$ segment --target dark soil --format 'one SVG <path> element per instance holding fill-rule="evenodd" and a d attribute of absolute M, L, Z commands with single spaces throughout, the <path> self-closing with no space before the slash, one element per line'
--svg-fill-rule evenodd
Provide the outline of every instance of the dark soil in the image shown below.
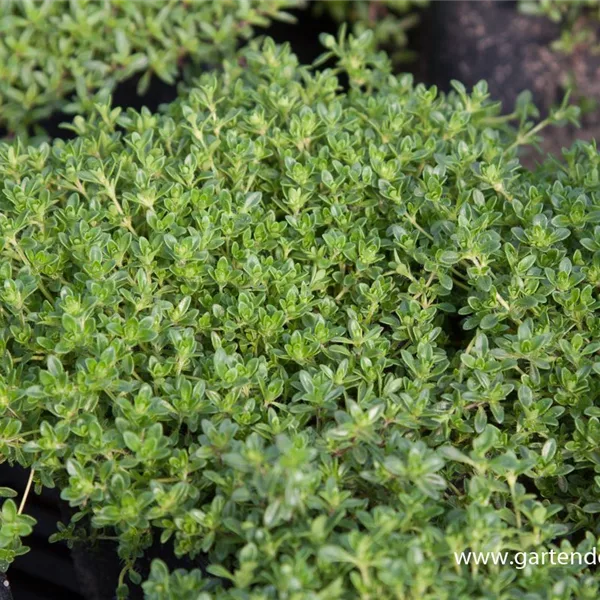
<path fill-rule="evenodd" d="M 102 541 L 91 547 L 78 544 L 73 548 L 72 557 L 79 585 L 84 594 L 85 600 L 112 600 L 123 565 L 117 554 L 117 544 L 109 541 Z M 172 571 L 181 567 L 188 570 L 197 569 L 204 570 L 208 563 L 202 555 L 193 559 L 186 557 L 179 559 L 174 555 L 172 542 L 161 544 L 157 535 L 145 556 L 136 563 L 136 570 L 144 580 L 149 577 L 151 561 L 155 559 L 162 559 Z M 141 587 L 132 584 L 126 579 L 130 591 L 129 600 L 143 600 L 143 592 Z M 64 522 L 68 521 L 73 511 L 64 502 L 60 507 Z"/>
<path fill-rule="evenodd" d="M 542 115 L 547 114 L 551 107 L 560 103 L 569 84 L 574 86 L 572 101 L 579 102 L 585 98 L 600 101 L 600 57 L 591 47 L 582 45 L 570 56 L 551 49 L 552 42 L 560 37 L 561 25 L 542 17 L 534 17 L 521 14 L 517 11 L 516 2 L 483 0 L 476 2 L 462 0 L 453 2 L 436 2 L 427 16 L 427 36 L 436 43 L 421 44 L 418 72 L 424 82 L 447 89 L 451 80 L 456 79 L 471 87 L 483 78 L 487 81 L 492 98 L 502 101 L 504 112 L 510 113 L 518 96 L 523 90 L 530 90 Z M 600 138 L 600 110 L 596 109 L 582 116 L 582 128 L 569 127 L 557 128 L 547 134 L 543 146 L 543 152 L 559 153 L 561 148 L 572 144 L 575 139 Z M 590 27 L 598 30 L 597 24 L 581 20 L 575 27 Z"/>

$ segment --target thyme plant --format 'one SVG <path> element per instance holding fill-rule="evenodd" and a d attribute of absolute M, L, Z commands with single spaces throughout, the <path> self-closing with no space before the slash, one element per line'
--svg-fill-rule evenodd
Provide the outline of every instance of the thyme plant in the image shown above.
<path fill-rule="evenodd" d="M 286 46 L 253 43 L 218 74 L 203 74 L 186 94 L 158 115 L 96 104 L 90 115 L 73 119 L 74 139 L 33 147 L 18 142 L 0 144 L 0 454 L 30 471 L 33 491 L 54 486 L 77 513 L 54 539 L 112 539 L 124 565 L 118 595 L 141 582 L 148 600 L 369 599 L 596 599 L 600 592 L 597 574 L 588 565 L 458 565 L 455 551 L 589 551 L 598 546 L 600 501 L 600 301 L 600 179 L 596 146 L 581 143 L 531 172 L 520 166 L 519 148 L 536 142 L 543 125 L 575 120 L 576 109 L 564 105 L 535 126 L 527 101 L 505 118 L 480 82 L 470 93 L 458 81 L 449 95 L 393 75 L 386 55 L 371 53 L 372 40 L 366 35 L 323 39 L 331 68 L 302 66 Z M 32 528 L 25 503 L 7 499 L 1 512 L 0 555 L 6 563 L 21 551 L 20 538 Z M 156 559 L 145 582 L 136 569 L 155 537 L 206 568 L 173 571 Z"/>
<path fill-rule="evenodd" d="M 0 126 L 19 133 L 59 109 L 79 112 L 91 102 L 91 95 L 100 89 L 109 91 L 122 81 L 139 73 L 138 93 L 144 93 L 153 75 L 168 83 L 174 83 L 183 61 L 187 59 L 196 64 L 213 65 L 224 55 L 231 54 L 238 40 L 249 38 L 255 26 L 267 26 L 270 19 L 289 17 L 282 9 L 299 5 L 299 0 L 152 0 L 144 1 L 120 0 L 4 0 L 0 5 Z"/>
<path fill-rule="evenodd" d="M 324 0 L 314 4 L 314 11 L 316 15 L 327 13 L 338 22 L 351 24 L 354 34 L 359 35 L 364 31 L 370 29 L 373 33 L 373 44 L 388 51 L 394 63 L 405 62 L 413 57 L 414 53 L 408 49 L 408 31 L 415 27 L 419 22 L 419 11 L 428 4 L 428 0 Z"/>

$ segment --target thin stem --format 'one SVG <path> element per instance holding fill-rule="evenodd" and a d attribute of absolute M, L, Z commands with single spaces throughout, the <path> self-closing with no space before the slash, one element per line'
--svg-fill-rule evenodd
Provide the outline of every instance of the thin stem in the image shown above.
<path fill-rule="evenodd" d="M 471 339 L 465 350 L 460 355 L 469 355 L 477 339 L 477 335 L 474 335 Z M 459 382 L 462 383 L 464 372 L 466 366 L 464 362 L 463 363 L 461 359 L 459 367 Z M 469 406 L 466 406 L 465 409 L 469 408 Z M 472 404 L 477 404 L 476 402 Z"/>
<path fill-rule="evenodd" d="M 511 309 L 507 302 L 504 299 L 497 291 L 495 296 L 497 301 L 503 306 L 508 313 Z"/>
<path fill-rule="evenodd" d="M 507 479 L 509 487 L 515 513 L 516 521 L 516 526 L 520 529 L 522 525 L 521 513 L 518 505 L 515 486 L 516 480 L 515 476 L 511 474 Z"/>
<path fill-rule="evenodd" d="M 468 276 L 462 273 L 457 269 L 454 267 L 450 267 L 450 271 L 457 276 L 466 281 L 468 281 Z"/>
<path fill-rule="evenodd" d="M 455 495 L 460 497 L 463 496 L 463 492 L 462 494 L 459 489 L 451 482 L 448 482 L 448 487 L 453 491 Z"/>
<path fill-rule="evenodd" d="M 123 224 L 131 233 L 137 237 L 138 235 L 131 222 L 130 216 L 126 215 L 120 203 L 117 198 L 116 193 L 116 183 L 120 175 L 121 167 L 120 165 L 114 184 L 105 177 L 103 182 L 105 186 L 105 190 L 107 194 L 112 201 L 119 215 L 123 217 Z"/>
<path fill-rule="evenodd" d="M 531 137 L 532 137 L 540 131 L 550 124 L 549 119 L 544 119 L 531 129 L 522 136 L 519 135 L 513 144 L 512 144 L 504 151 L 503 155 L 508 153 L 517 147 L 528 143 Z"/>
<path fill-rule="evenodd" d="M 414 217 L 410 215 L 406 215 L 408 219 L 414 227 L 424 235 L 431 241 L 435 241 L 433 236 L 419 225 L 416 221 Z"/>
<path fill-rule="evenodd" d="M 513 320 L 519 324 L 523 321 L 511 314 L 511 308 L 507 301 L 504 299 L 498 291 L 496 291 L 495 297 L 499 304 L 506 310 L 508 314 Z M 481 269 L 484 267 L 476 257 L 471 257 L 472 262 L 476 265 L 477 268 Z"/>
<path fill-rule="evenodd" d="M 35 469 L 31 468 L 27 484 L 18 510 L 18 514 L 22 514 L 32 485 Z"/>
<path fill-rule="evenodd" d="M 345 287 L 343 287 L 343 288 L 336 296 L 334 300 L 337 302 L 338 301 L 348 292 L 349 288 Z"/>
<path fill-rule="evenodd" d="M 416 302 L 425 292 L 431 285 L 435 276 L 435 272 L 432 271 L 425 285 L 425 289 L 419 292 L 414 298 Z"/>
<path fill-rule="evenodd" d="M 466 291 L 471 291 L 471 288 L 470 288 L 466 285 L 460 281 L 458 281 L 455 279 L 453 279 L 453 284 Z"/>

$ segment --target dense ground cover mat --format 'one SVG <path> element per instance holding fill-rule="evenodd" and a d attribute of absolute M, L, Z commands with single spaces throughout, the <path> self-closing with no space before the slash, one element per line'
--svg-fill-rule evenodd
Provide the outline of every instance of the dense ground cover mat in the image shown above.
<path fill-rule="evenodd" d="M 535 109 L 523 99 L 512 115 L 502 116 L 482 83 L 469 93 L 457 82 L 449 95 L 391 74 L 386 55 L 372 53 L 367 33 L 359 38 L 323 38 L 334 67 L 321 70 L 299 65 L 287 46 L 253 43 L 219 73 L 202 75 L 182 98 L 157 115 L 98 104 L 90 116 L 73 120 L 74 139 L 33 146 L 0 143 L 0 454 L 30 470 L 32 489 L 55 485 L 78 514 L 56 536 L 63 539 L 114 540 L 124 564 L 118 596 L 140 582 L 135 563 L 157 537 L 208 567 L 185 572 L 155 561 L 143 588 L 148 599 L 501 599 L 598 598 L 600 587 L 593 565 L 458 565 L 455 551 L 590 551 L 598 546 L 600 409 L 599 396 L 600 181 L 596 146 L 581 143 L 532 172 L 522 168 L 516 153 L 550 123 L 575 119 L 576 112 L 565 105 L 534 126 Z M 33 526 L 24 501 L 5 499 L 0 516 L 0 557 L 5 568 L 22 549 L 21 539 Z"/>
<path fill-rule="evenodd" d="M 77 112 L 88 106 L 97 90 L 111 91 L 118 83 L 139 74 L 138 91 L 142 94 L 146 89 L 153 75 L 173 85 L 185 61 L 198 65 L 215 65 L 224 56 L 232 53 L 240 39 L 247 39 L 253 34 L 253 27 L 269 25 L 270 19 L 289 17 L 282 9 L 300 6 L 297 0 L 6 0 L 0 4 L 0 126 L 12 131 L 23 132 L 28 125 L 39 121 L 60 108 Z"/>

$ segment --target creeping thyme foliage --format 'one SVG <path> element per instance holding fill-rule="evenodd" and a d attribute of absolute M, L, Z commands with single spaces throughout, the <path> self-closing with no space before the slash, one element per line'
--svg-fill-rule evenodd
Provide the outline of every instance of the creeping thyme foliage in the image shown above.
<path fill-rule="evenodd" d="M 206 569 L 171 571 L 157 560 L 143 588 L 148 599 L 499 599 L 598 598 L 598 577 L 586 566 L 455 565 L 454 551 L 587 551 L 597 546 L 600 505 L 600 398 L 599 373 L 600 195 L 599 157 L 594 145 L 577 144 L 561 163 L 552 160 L 531 174 L 515 158 L 520 145 L 534 142 L 540 127 L 528 122 L 531 106 L 519 105 L 515 130 L 508 127 L 481 83 L 469 94 L 458 82 L 449 96 L 390 74 L 386 57 L 369 53 L 369 38 L 324 39 L 338 66 L 320 72 L 299 65 L 287 47 L 253 44 L 219 74 L 206 74 L 163 115 L 97 105 L 92 116 L 74 119 L 75 139 L 38 147 L 1 144 L 0 445 L 3 456 L 30 469 L 36 486 L 56 486 L 78 515 L 57 537 L 116 537 L 125 570 L 120 596 L 140 580 L 135 564 L 156 535 L 177 553 L 209 563 Z M 573 110 L 562 107 L 548 121 L 573 119 Z M 0 518 L 16 519 L 12 499 Z"/>
<path fill-rule="evenodd" d="M 428 4 L 428 0 L 379 0 L 374 2 L 370 0 L 323 0 L 314 4 L 314 11 L 316 15 L 327 13 L 338 22 L 351 24 L 354 32 L 358 35 L 366 30 L 372 31 L 374 44 L 385 49 L 390 52 L 390 56 L 394 62 L 401 62 L 414 57 L 414 53 L 407 49 L 408 41 L 408 31 L 419 23 L 419 11 Z"/>
<path fill-rule="evenodd" d="M 297 0 L 55 0 L 3 0 L 0 4 L 0 126 L 18 132 L 64 106 L 75 96 L 67 108 L 76 113 L 89 103 L 91 94 L 98 90 L 111 90 L 120 82 L 136 74 L 142 74 L 137 88 L 143 94 L 153 74 L 169 83 L 173 83 L 184 59 L 189 58 L 196 64 L 213 64 L 225 53 L 231 53 L 240 38 L 250 38 L 253 26 L 266 26 L 270 19 L 287 17 L 282 9 L 299 5 Z"/>
<path fill-rule="evenodd" d="M 4 501 L 0 510 L 0 572 L 5 572 L 15 558 L 28 552 L 29 548 L 23 544 L 22 538 L 30 535 L 36 522 L 34 518 L 26 514 L 21 514 L 24 504 L 18 508 L 13 498 L 17 495 L 15 491 L 9 488 L 4 487 L 0 487 L 0 498 L 10 498 Z"/>

